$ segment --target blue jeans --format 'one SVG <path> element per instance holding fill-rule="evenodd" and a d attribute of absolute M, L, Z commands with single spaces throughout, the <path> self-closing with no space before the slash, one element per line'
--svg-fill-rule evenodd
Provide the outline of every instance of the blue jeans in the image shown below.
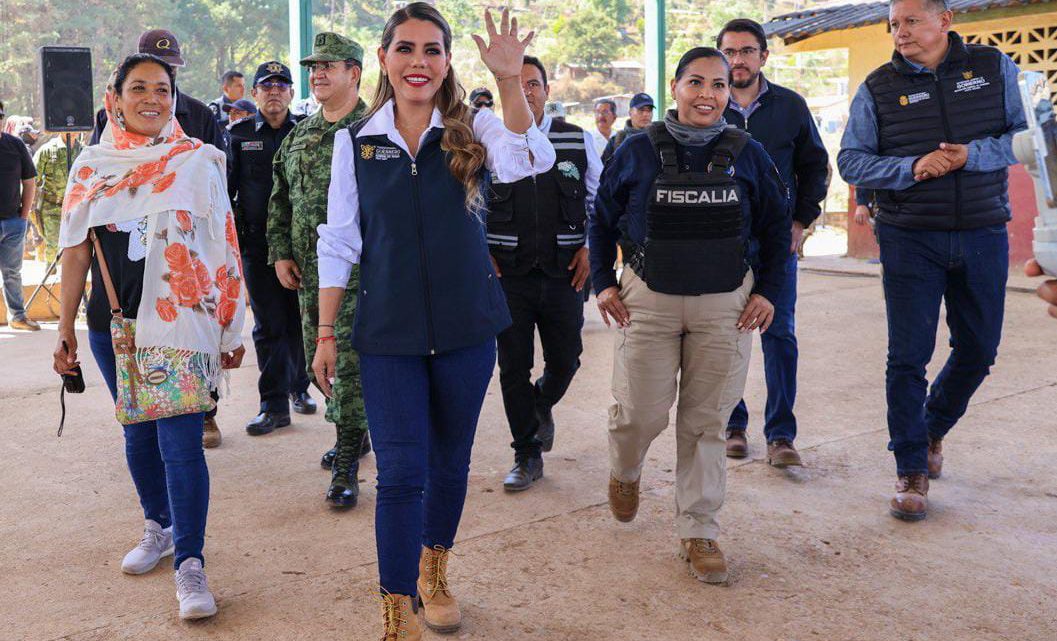
<path fill-rule="evenodd" d="M 795 310 L 797 295 L 797 283 L 798 263 L 797 255 L 793 252 L 789 257 L 786 282 L 776 300 L 771 301 L 774 306 L 774 316 L 771 326 L 761 336 L 767 396 L 765 408 L 764 434 L 768 443 L 783 439 L 792 442 L 797 435 L 797 425 L 793 410 L 797 388 L 798 345 L 795 333 Z M 748 423 L 748 410 L 743 398 L 735 408 L 728 422 L 728 429 L 746 430 Z"/>
<path fill-rule="evenodd" d="M 898 474 L 927 473 L 927 450 L 929 439 L 942 439 L 965 412 L 972 395 L 987 376 L 995 360 L 1001 334 L 1008 267 L 1008 237 L 1005 225 L 962 231 L 929 231 L 905 229 L 879 222 L 878 230 L 888 322 L 888 351 L 886 386 L 890 440 L 889 449 L 895 453 Z M 926 367 L 933 355 L 941 300 L 946 304 L 951 353 L 927 394 Z"/>
<path fill-rule="evenodd" d="M 203 548 L 209 497 L 209 476 L 202 446 L 204 413 L 200 412 L 124 426 L 126 460 L 146 518 L 156 521 L 163 527 L 173 526 L 175 554 L 174 567 L 178 567 L 186 558 L 196 557 L 204 563 Z M 106 332 L 89 331 L 89 342 L 94 357 L 112 396 L 116 396 L 116 364 L 110 334 Z"/>
<path fill-rule="evenodd" d="M 0 274 L 3 280 L 3 289 L 9 320 L 24 320 L 26 316 L 23 297 L 21 271 L 23 261 L 24 243 L 27 227 L 27 221 L 19 217 L 0 219 Z"/>
<path fill-rule="evenodd" d="M 391 356 L 360 353 L 361 378 L 369 428 L 377 464 L 376 539 L 381 588 L 394 594 L 415 595 L 421 546 L 452 548 L 464 506 L 471 453 L 479 415 L 496 360 L 495 340 L 480 345 L 431 356 Z"/>

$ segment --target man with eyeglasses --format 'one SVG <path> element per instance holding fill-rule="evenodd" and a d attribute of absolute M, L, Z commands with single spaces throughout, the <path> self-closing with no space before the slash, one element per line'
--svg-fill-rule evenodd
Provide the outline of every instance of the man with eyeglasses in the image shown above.
<path fill-rule="evenodd" d="M 483 108 L 494 109 L 494 98 L 492 92 L 485 87 L 480 87 L 471 91 L 469 98 L 469 102 L 472 109 L 476 112 Z"/>
<path fill-rule="evenodd" d="M 773 323 L 761 337 L 767 393 L 764 420 L 768 464 L 780 468 L 801 465 L 801 459 L 793 443 L 798 431 L 793 409 L 797 388 L 798 347 L 795 332 L 795 306 L 797 294 L 797 255 L 804 231 L 821 213 L 820 203 L 825 199 L 828 185 L 828 156 L 805 100 L 798 93 L 767 80 L 762 72 L 769 55 L 765 33 L 761 25 L 749 19 L 736 19 L 727 23 L 717 36 L 717 46 L 728 59 L 732 74 L 731 97 L 724 115 L 727 122 L 747 131 L 766 148 L 786 186 L 792 213 L 792 234 L 785 285 L 773 303 L 775 310 Z M 740 459 L 748 455 L 747 437 L 748 411 L 743 398 L 729 417 L 727 432 L 727 456 Z"/>
<path fill-rule="evenodd" d="M 259 414 L 247 424 L 246 429 L 252 435 L 270 432 L 281 423 L 289 424 L 291 404 L 295 413 L 313 414 L 317 407 L 308 393 L 309 382 L 302 340 L 300 309 L 296 293 L 283 287 L 269 262 L 266 237 L 269 197 L 273 189 L 272 162 L 282 142 L 301 119 L 290 114 L 289 105 L 293 97 L 293 79 L 288 67 L 277 61 L 268 61 L 258 67 L 253 79 L 252 96 L 258 106 L 254 117 L 232 123 L 229 127 L 230 138 L 228 170 L 228 187 L 233 206 L 245 279 L 255 322 L 253 336 L 260 374 L 258 381 L 260 401 Z"/>
<path fill-rule="evenodd" d="M 320 109 L 297 124 L 282 143 L 272 162 L 274 184 L 268 206 L 267 233 L 268 259 L 283 287 L 297 292 L 300 305 L 305 359 L 311 363 L 315 353 L 319 319 L 318 296 L 317 227 L 327 221 L 327 202 L 335 134 L 362 117 L 368 108 L 358 94 L 362 70 L 363 48 L 357 43 L 332 31 L 315 35 L 312 54 L 299 62 L 310 69 L 309 81 L 312 94 L 320 104 Z M 369 448 L 356 351 L 345 345 L 338 348 L 337 376 L 332 384 L 333 396 L 326 401 L 326 419 L 336 424 L 337 444 L 323 456 L 322 467 L 332 470 L 332 480 L 325 499 L 332 507 L 349 508 L 356 504 L 358 495 L 358 460 Z M 350 337 L 357 296 L 346 294 L 332 332 L 343 341 Z M 358 272 L 354 266 L 348 292 L 358 292 Z M 273 428 L 289 424 L 288 420 L 274 423 Z"/>

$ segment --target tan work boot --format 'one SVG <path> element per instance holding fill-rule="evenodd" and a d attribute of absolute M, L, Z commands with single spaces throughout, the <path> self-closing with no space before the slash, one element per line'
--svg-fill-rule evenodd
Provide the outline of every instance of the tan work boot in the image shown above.
<path fill-rule="evenodd" d="M 927 497 L 929 486 L 927 474 L 917 473 L 898 477 L 895 496 L 890 501 L 890 515 L 905 521 L 918 521 L 926 518 L 928 502 Z"/>
<path fill-rule="evenodd" d="M 622 482 L 611 476 L 608 489 L 609 506 L 614 517 L 621 522 L 630 522 L 635 518 L 639 504 L 639 480 L 631 482 Z"/>
<path fill-rule="evenodd" d="M 214 417 L 206 417 L 204 421 L 202 444 L 204 448 L 216 448 L 222 443 L 222 436 L 219 430 L 218 426 Z"/>
<path fill-rule="evenodd" d="M 418 598 L 424 609 L 424 619 L 427 627 L 436 632 L 449 633 L 458 630 L 461 624 L 461 611 L 448 586 L 447 575 L 447 565 L 451 551 L 438 545 L 433 548 L 423 548 L 419 566 L 419 577 L 417 581 Z"/>
<path fill-rule="evenodd" d="M 387 593 L 381 595 L 384 622 L 383 635 L 380 641 L 420 641 L 422 637 L 422 630 L 413 607 L 413 597 L 405 595 Z"/>
<path fill-rule="evenodd" d="M 726 442 L 726 456 L 730 458 L 745 458 L 748 454 L 748 450 L 747 439 L 745 430 L 739 429 L 732 429 L 727 431 Z"/>
<path fill-rule="evenodd" d="M 941 477 L 943 461 L 942 448 L 942 439 L 930 439 L 928 449 L 927 467 L 929 479 L 937 479 Z"/>
<path fill-rule="evenodd" d="M 723 553 L 714 540 L 699 538 L 682 539 L 679 546 L 678 555 L 680 559 L 687 561 L 690 574 L 700 581 L 713 584 L 718 584 L 726 582 L 728 575 L 727 565 Z"/>
<path fill-rule="evenodd" d="M 767 463 L 772 466 L 778 468 L 782 468 L 794 466 L 802 466 L 801 457 L 791 442 L 784 439 L 780 439 L 768 444 L 767 449 Z"/>

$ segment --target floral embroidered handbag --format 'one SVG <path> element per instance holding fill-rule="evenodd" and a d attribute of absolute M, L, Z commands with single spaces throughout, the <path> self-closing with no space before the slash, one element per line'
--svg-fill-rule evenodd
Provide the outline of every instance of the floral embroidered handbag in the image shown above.
<path fill-rule="evenodd" d="M 92 232 L 94 246 L 112 315 L 110 328 L 115 356 L 116 382 L 115 410 L 118 422 L 127 425 L 187 414 L 211 410 L 215 405 L 210 393 L 207 377 L 199 359 L 194 353 L 170 347 L 153 348 L 149 355 L 138 352 L 135 343 L 136 320 L 124 318 L 98 237 Z"/>

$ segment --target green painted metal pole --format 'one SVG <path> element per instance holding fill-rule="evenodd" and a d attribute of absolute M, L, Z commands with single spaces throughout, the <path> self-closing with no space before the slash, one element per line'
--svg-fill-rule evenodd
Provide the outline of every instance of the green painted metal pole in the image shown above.
<path fill-rule="evenodd" d="M 309 90 L 308 73 L 307 68 L 298 65 L 299 60 L 311 53 L 313 33 L 312 18 L 312 0 L 289 0 L 289 23 L 290 67 L 294 70 L 295 94 L 296 99 L 308 98 Z"/>
<path fill-rule="evenodd" d="M 662 117 L 667 104 L 666 91 L 666 71 L 665 67 L 666 53 L 666 14 L 664 0 L 646 0 L 645 13 L 645 52 L 646 56 L 645 67 L 646 82 L 645 91 L 654 97 L 657 107 L 655 111 L 655 118 Z"/>

